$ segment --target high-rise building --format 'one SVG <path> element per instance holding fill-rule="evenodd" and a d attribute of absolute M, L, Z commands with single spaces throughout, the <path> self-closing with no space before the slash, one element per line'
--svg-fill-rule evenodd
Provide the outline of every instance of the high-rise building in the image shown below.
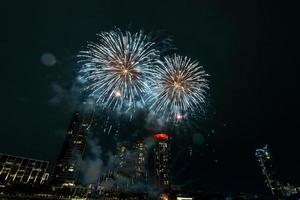
<path fill-rule="evenodd" d="M 255 155 L 257 159 L 259 165 L 262 171 L 265 181 L 267 188 L 269 188 L 272 195 L 276 197 L 278 199 L 284 199 L 291 195 L 295 194 L 297 193 L 297 189 L 298 188 L 293 185 L 289 184 L 283 184 L 279 182 L 279 181 L 275 179 L 275 173 L 273 169 L 271 153 L 267 144 L 263 148 L 259 149 L 257 149 Z"/>
<path fill-rule="evenodd" d="M 55 166 L 51 181 L 51 185 L 58 187 L 64 187 L 75 186 L 78 180 L 79 171 L 80 163 L 84 155 L 85 150 L 86 146 L 87 134 L 89 128 L 92 122 L 93 118 L 85 118 L 81 116 L 79 112 L 75 112 L 72 118 L 59 155 Z"/>
<path fill-rule="evenodd" d="M 276 180 L 275 179 L 275 171 L 274 173 L 272 162 L 270 150 L 269 151 L 268 145 L 265 145 L 263 148 L 259 149 L 256 150 L 255 155 L 258 163 L 261 169 L 267 188 L 269 188 L 271 192 L 272 195 L 276 195 L 279 186 L 279 182 Z"/>
<path fill-rule="evenodd" d="M 169 189 L 170 183 L 170 171 L 169 167 L 170 153 L 170 140 L 169 135 L 168 135 L 164 133 L 159 133 L 152 136 L 155 140 L 154 155 L 154 167 L 155 185 L 160 189 Z"/>
<path fill-rule="evenodd" d="M 115 182 L 115 189 L 119 191 L 126 191 L 133 182 L 133 176 L 132 153 L 130 147 L 128 143 L 124 143 L 117 146 L 116 159 L 116 164 L 114 172 L 115 176 L 114 175 Z M 127 177 L 124 179 L 122 178 Z"/>
<path fill-rule="evenodd" d="M 48 161 L 40 160 L 29 158 L 17 156 L 8 155 L 4 154 L 0 154 L 0 183 L 3 184 L 8 184 L 21 183 L 28 184 L 32 185 L 43 184 L 48 180 L 49 174 L 48 172 L 47 174 Z"/>
<path fill-rule="evenodd" d="M 144 142 L 143 141 L 139 141 L 135 144 L 134 148 L 136 154 L 135 167 L 135 178 L 138 182 L 139 181 L 147 182 L 148 178 L 148 176 L 146 168 L 146 147 Z"/>
<path fill-rule="evenodd" d="M 122 171 L 126 171 L 130 166 L 130 165 L 129 161 L 127 157 L 128 157 L 128 145 L 124 144 L 120 144 L 122 145 L 118 145 L 117 149 L 116 158 L 117 164 L 116 162 L 117 166 L 117 170 Z"/>
<path fill-rule="evenodd" d="M 139 141 L 133 145 L 129 143 L 122 143 L 117 145 L 116 152 L 114 156 L 114 161 L 112 169 L 102 176 L 99 179 L 97 186 L 98 193 L 104 194 L 106 192 L 123 192 L 128 191 L 129 188 L 135 184 L 143 183 L 147 182 L 147 173 L 145 163 L 145 158 L 146 148 L 144 142 Z"/>

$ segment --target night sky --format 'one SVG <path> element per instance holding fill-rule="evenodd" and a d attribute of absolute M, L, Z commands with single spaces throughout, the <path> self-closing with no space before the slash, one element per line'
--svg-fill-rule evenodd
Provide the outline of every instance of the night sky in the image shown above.
<path fill-rule="evenodd" d="M 173 150 L 178 158 L 174 165 L 173 174 L 179 173 L 184 166 L 183 172 L 174 179 L 175 184 L 184 184 L 190 182 L 188 186 L 194 189 L 217 192 L 264 192 L 263 180 L 255 160 L 254 153 L 256 148 L 269 143 L 273 155 L 276 172 L 279 180 L 300 186 L 300 170 L 298 114 L 296 108 L 299 102 L 296 97 L 299 91 L 295 67 L 299 61 L 296 57 L 297 48 L 295 42 L 296 34 L 294 30 L 297 25 L 294 12 L 284 5 L 271 1 L 230 1 L 216 0 L 210 1 L 194 0 L 176 1 L 172 0 L 148 1 L 118 1 L 114 0 L 72 1 L 53 0 L 33 2 L 26 1 L 4 6 L 1 43 L 2 58 L 1 69 L 1 103 L 0 152 L 55 161 L 72 113 L 80 102 L 76 96 L 78 92 L 74 84 L 79 67 L 76 63 L 76 55 L 88 41 L 95 41 L 97 33 L 119 27 L 123 29 L 154 31 L 163 31 L 172 36 L 178 52 L 200 61 L 210 75 L 209 79 L 211 88 L 209 95 L 209 104 L 206 117 L 191 120 L 191 124 L 195 127 L 191 133 L 173 134 L 174 142 Z M 41 59 L 46 52 L 52 54 L 56 61 L 54 65 Z M 101 129 L 96 135 L 100 143 L 110 143 L 108 136 L 101 136 Z M 192 142 L 195 135 L 201 135 L 203 143 Z M 189 157 L 189 147 L 193 148 L 193 155 Z"/>

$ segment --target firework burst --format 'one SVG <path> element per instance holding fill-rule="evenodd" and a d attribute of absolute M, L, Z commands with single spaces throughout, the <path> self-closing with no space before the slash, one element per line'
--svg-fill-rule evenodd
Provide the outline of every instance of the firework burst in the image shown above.
<path fill-rule="evenodd" d="M 79 55 L 80 61 L 83 65 L 81 71 L 82 77 L 86 83 L 85 90 L 90 91 L 90 95 L 96 98 L 97 103 L 98 103 L 112 109 L 123 109 L 128 110 L 136 107 L 139 101 L 143 106 L 144 102 L 143 95 L 148 92 L 149 88 L 147 84 L 153 75 L 149 69 L 158 64 L 159 52 L 154 48 L 155 44 L 150 38 L 141 31 L 136 33 L 124 32 L 118 29 L 117 30 L 108 32 L 103 32 L 98 35 L 99 39 L 97 43 L 91 42 L 88 43 L 86 51 L 81 51 Z"/>
<path fill-rule="evenodd" d="M 208 76 L 205 72 L 202 66 L 199 65 L 197 61 L 192 61 L 189 58 L 176 55 L 172 55 L 174 56 L 164 58 L 160 65 L 153 69 L 153 71 L 156 75 L 156 79 L 150 83 L 152 89 L 152 93 L 148 99 L 150 105 L 150 109 L 163 116 L 167 119 L 173 119 L 177 121 L 182 119 L 186 116 L 193 112 L 197 111 L 202 110 L 205 99 L 206 93 L 209 88 L 208 82 L 206 78 Z"/>

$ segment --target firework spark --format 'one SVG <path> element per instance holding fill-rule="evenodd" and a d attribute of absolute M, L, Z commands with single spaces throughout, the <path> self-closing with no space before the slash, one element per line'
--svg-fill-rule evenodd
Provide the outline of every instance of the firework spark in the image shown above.
<path fill-rule="evenodd" d="M 83 66 L 80 72 L 87 85 L 85 89 L 90 92 L 90 95 L 96 98 L 96 102 L 112 109 L 124 109 L 128 110 L 135 107 L 139 101 L 143 106 L 144 102 L 144 95 L 149 89 L 147 84 L 153 75 L 149 69 L 156 65 L 159 57 L 159 52 L 154 48 L 155 44 L 149 37 L 141 31 L 136 33 L 124 32 L 118 29 L 117 30 L 108 32 L 103 32 L 98 35 L 99 39 L 97 43 L 89 42 L 86 51 L 81 51 L 79 56 Z"/>
<path fill-rule="evenodd" d="M 150 105 L 150 109 L 164 116 L 168 119 L 172 118 L 177 121 L 179 121 L 192 112 L 202 110 L 205 99 L 206 93 L 209 88 L 208 82 L 206 78 L 208 76 L 205 72 L 202 66 L 199 65 L 197 61 L 192 61 L 189 58 L 176 55 L 172 55 L 174 56 L 164 58 L 160 65 L 153 69 L 153 71 L 156 75 L 156 79 L 150 84 L 152 89 L 152 93 L 148 99 Z"/>

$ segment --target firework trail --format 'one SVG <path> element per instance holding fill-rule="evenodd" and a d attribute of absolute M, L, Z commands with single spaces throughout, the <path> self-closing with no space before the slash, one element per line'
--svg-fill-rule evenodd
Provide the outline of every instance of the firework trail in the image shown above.
<path fill-rule="evenodd" d="M 179 56 L 175 54 L 176 55 L 165 57 L 163 61 L 161 61 L 159 66 L 155 67 L 152 71 L 156 76 L 156 78 L 151 80 L 150 86 L 152 90 L 151 94 L 147 100 L 150 106 L 150 109 L 163 116 L 168 120 L 171 119 L 180 120 L 191 113 L 197 111 L 202 110 L 205 99 L 206 93 L 209 88 L 208 82 L 206 78 L 208 76 L 205 72 L 202 66 L 199 65 L 197 61 L 193 61 L 186 57 Z"/>
<path fill-rule="evenodd" d="M 97 103 L 102 105 L 106 108 L 124 110 L 134 109 L 138 105 L 139 101 L 144 106 L 144 96 L 149 90 L 147 83 L 152 79 L 153 75 L 149 69 L 158 64 L 159 52 L 154 48 L 155 43 L 151 41 L 150 37 L 146 35 L 141 31 L 136 33 L 132 33 L 128 31 L 123 32 L 117 28 L 116 30 L 108 32 L 103 32 L 98 35 L 99 39 L 97 43 L 89 42 L 85 51 L 81 51 L 79 55 L 80 61 L 83 65 L 80 73 L 87 86 L 84 88 L 95 98 Z"/>

